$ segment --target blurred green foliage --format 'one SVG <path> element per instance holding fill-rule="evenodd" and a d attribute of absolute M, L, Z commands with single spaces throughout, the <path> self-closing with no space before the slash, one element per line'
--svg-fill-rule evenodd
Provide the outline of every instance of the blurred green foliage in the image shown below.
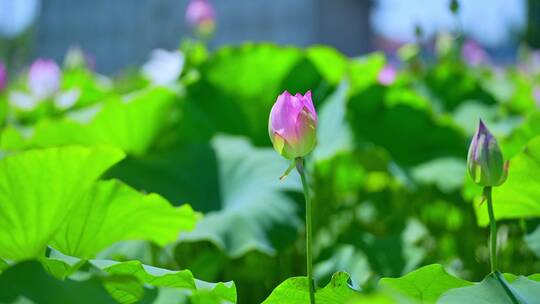
<path fill-rule="evenodd" d="M 493 192 L 495 213 L 499 221 L 499 262 L 502 271 L 525 275 L 540 273 L 539 209 L 540 113 L 532 92 L 540 83 L 540 71 L 522 70 L 520 64 L 503 68 L 486 65 L 468 66 L 452 50 L 429 62 L 410 51 L 392 83 L 379 82 L 379 72 L 390 64 L 381 53 L 351 59 L 324 45 L 301 49 L 264 43 L 225 47 L 211 53 L 194 43 L 184 43 L 186 66 L 176 83 L 156 87 L 137 70 L 131 70 L 113 80 L 107 80 L 83 66 L 64 69 L 62 91 L 79 91 L 75 105 L 61 112 L 43 104 L 32 110 L 20 110 L 13 101 L 13 92 L 27 90 L 24 74 L 1 93 L 0 176 L 0 301 L 10 303 L 22 298 L 38 303 L 82 303 L 72 299 L 77 295 L 94 303 L 262 303 L 305 303 L 307 298 L 304 257 L 303 202 L 298 175 L 292 174 L 284 182 L 278 179 L 289 164 L 272 150 L 267 133 L 269 111 L 277 96 L 286 89 L 293 93 L 311 90 L 319 114 L 318 147 L 307 160 L 308 178 L 313 192 L 315 264 L 318 303 L 413 303 L 417 300 L 432 304 L 440 298 L 448 303 L 490 292 L 500 293 L 505 283 L 525 298 L 537 295 L 536 277 L 501 280 L 494 273 L 479 284 L 446 292 L 482 280 L 489 271 L 485 206 L 480 204 L 481 191 L 466 176 L 465 164 L 468 144 L 479 118 L 487 122 L 511 162 L 508 182 Z"/>

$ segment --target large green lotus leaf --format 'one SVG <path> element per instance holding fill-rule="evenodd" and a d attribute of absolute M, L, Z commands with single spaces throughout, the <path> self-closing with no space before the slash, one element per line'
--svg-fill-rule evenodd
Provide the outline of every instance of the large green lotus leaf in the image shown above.
<path fill-rule="evenodd" d="M 460 189 L 463 185 L 466 174 L 466 161 L 462 159 L 453 157 L 446 158 L 438 158 L 421 164 L 415 167 L 411 170 L 411 174 L 415 181 L 421 184 L 434 185 L 440 190 L 445 193 L 451 193 Z"/>
<path fill-rule="evenodd" d="M 176 206 L 188 201 L 198 212 L 206 212 L 220 209 L 221 195 L 220 190 L 217 159 L 213 147 L 208 143 L 195 143 L 193 144 L 177 144 L 161 151 L 153 151 L 142 157 L 128 157 L 109 171 L 107 177 L 119 179 L 136 189 L 160 194 Z"/>
<path fill-rule="evenodd" d="M 312 62 L 323 77 L 331 84 L 336 85 L 340 83 L 345 75 L 347 71 L 348 65 L 348 60 L 345 56 L 329 46 L 320 46 L 314 46 L 306 49 L 305 54 L 308 59 Z"/>
<path fill-rule="evenodd" d="M 117 303 L 111 296 L 104 287 L 100 279 L 94 277 L 84 280 L 75 280 L 69 279 L 62 281 L 50 275 L 42 266 L 38 261 L 24 261 L 9 268 L 0 274 L 0 303 L 24 303 L 47 304 L 74 304 Z"/>
<path fill-rule="evenodd" d="M 136 302 L 143 303 L 196 303 L 209 304 L 236 303 L 236 289 L 233 282 L 213 283 L 203 281 L 194 278 L 190 270 L 177 271 L 146 265 L 137 260 L 119 262 L 111 260 L 99 259 L 85 260 L 63 254 L 52 249 L 51 257 L 39 259 L 46 271 L 59 279 L 64 280 L 70 276 L 80 277 L 85 273 L 75 271 L 83 269 L 88 269 L 88 267 L 81 267 L 86 263 L 99 272 L 98 276 L 107 278 L 103 283 L 105 287 L 119 303 L 132 303 Z M 198 299 L 208 300 L 202 302 Z"/>
<path fill-rule="evenodd" d="M 183 130 L 181 137 L 191 140 L 210 139 L 215 133 L 223 133 L 248 136 L 256 146 L 269 146 L 268 133 L 268 117 L 270 110 L 278 95 L 287 90 L 294 94 L 298 92 L 303 93 L 311 89 L 316 107 L 335 86 L 336 73 L 327 66 L 322 68 L 324 58 L 335 55 L 328 51 L 314 49 L 305 53 L 294 47 L 281 47 L 271 44 L 246 44 L 241 46 L 226 47 L 219 50 L 200 67 L 200 79 L 187 87 L 187 101 L 181 105 L 182 115 L 179 129 Z M 340 63 L 335 68 L 341 71 Z"/>
<path fill-rule="evenodd" d="M 174 207 L 164 198 L 156 194 L 143 194 L 117 181 L 113 180 L 96 183 L 84 198 L 79 203 L 56 235 L 52 244 L 55 248 L 68 255 L 84 258 L 94 257 L 98 252 L 119 241 L 134 240 L 147 240 L 163 246 L 174 241 L 182 231 L 189 231 L 194 227 L 197 215 L 188 204 L 180 207 Z"/>
<path fill-rule="evenodd" d="M 195 279 L 189 270 L 174 271 L 156 267 L 145 265 L 138 261 L 118 262 L 106 260 L 91 260 L 90 264 L 106 272 L 111 275 L 123 277 L 124 276 L 132 276 L 136 278 L 139 284 L 146 284 L 156 288 L 166 288 L 166 290 L 173 288 L 183 292 L 183 297 L 207 298 L 220 301 L 210 303 L 236 303 L 236 289 L 233 282 L 223 283 L 209 283 Z M 140 299 L 141 295 L 137 293 L 133 293 L 132 290 L 137 290 L 133 284 L 129 285 L 108 285 L 105 281 L 105 285 L 114 298 L 122 303 L 131 303 Z M 171 294 L 180 296 L 182 294 L 166 291 L 170 300 Z M 194 303 L 203 303 L 201 302 L 194 301 Z"/>
<path fill-rule="evenodd" d="M 0 160 L 0 256 L 7 259 L 18 260 L 41 256 L 44 252 L 46 245 L 53 239 L 54 235 L 80 201 L 82 197 L 92 184 L 104 171 L 124 157 L 123 153 L 115 148 L 102 146 L 90 147 L 67 146 L 59 148 L 38 149 L 12 155 Z"/>
<path fill-rule="evenodd" d="M 474 100 L 486 104 L 495 104 L 496 101 L 493 95 L 482 87 L 481 78 L 473 70 L 466 67 L 463 62 L 454 60 L 445 60 L 435 65 L 431 65 L 426 73 L 425 82 L 431 94 L 436 98 L 441 101 L 444 108 L 449 111 L 453 110 L 463 103 L 469 100 Z"/>
<path fill-rule="evenodd" d="M 366 56 L 361 57 L 352 61 L 350 65 L 350 76 L 351 87 L 355 93 L 366 88 L 376 83 L 380 71 L 386 63 L 386 59 L 383 53 L 376 52 Z"/>
<path fill-rule="evenodd" d="M 291 47 L 282 47 L 271 44 L 245 44 L 241 46 L 224 47 L 217 51 L 201 68 L 202 77 L 205 77 L 209 83 L 229 94 L 243 98 L 261 98 L 260 93 L 279 90 L 279 86 L 283 78 L 287 76 L 290 70 L 302 57 L 302 53 L 299 49 Z"/>
<path fill-rule="evenodd" d="M 540 135 L 540 111 L 536 111 L 528 115 L 522 124 L 515 129 L 508 138 L 505 138 L 502 142 L 502 147 L 504 154 L 505 158 L 511 158 L 518 154 L 528 142 L 535 137 Z"/>
<path fill-rule="evenodd" d="M 525 276 L 511 274 L 513 273 L 502 273 L 503 276 L 506 281 L 511 283 L 520 278 Z M 526 277 L 528 279 L 533 281 L 540 282 L 540 274 L 536 273 L 538 274 L 532 274 Z"/>
<path fill-rule="evenodd" d="M 540 303 L 540 282 L 534 281 L 522 276 L 516 278 L 510 283 L 500 274 L 496 273 L 492 273 L 481 282 L 472 286 L 454 289 L 448 291 L 443 294 L 437 302 L 439 304 L 459 304 L 472 302 L 482 304 L 512 304 L 517 302 L 512 301 L 510 294 L 512 294 L 519 304 L 531 304 Z"/>
<path fill-rule="evenodd" d="M 303 94 L 308 91 L 312 91 L 312 98 L 317 109 L 322 100 L 326 97 L 327 93 L 332 90 L 333 86 L 329 84 L 323 76 L 322 76 L 320 71 L 312 61 L 305 57 L 303 57 L 289 72 L 287 76 L 283 79 L 279 90 L 274 93 L 274 102 L 279 93 L 280 94 L 286 90 L 293 94 L 299 93 Z M 267 112 L 262 114 L 268 114 Z"/>
<path fill-rule="evenodd" d="M 103 143 L 112 145 L 121 148 L 128 153 L 141 154 L 154 142 L 156 136 L 167 123 L 172 103 L 174 102 L 175 94 L 169 90 L 164 88 L 153 88 L 121 101 L 113 101 L 105 105 L 102 110 L 93 120 L 90 124 L 89 131 L 93 139 L 90 143 Z"/>
<path fill-rule="evenodd" d="M 511 86 L 511 91 L 508 95 L 506 100 L 504 100 L 506 109 L 507 107 L 511 112 L 520 113 L 527 113 L 538 109 L 538 104 L 535 99 L 533 93 L 535 86 L 535 81 L 532 81 L 532 75 L 528 73 L 522 73 L 518 67 L 509 73 L 506 73 L 508 77 L 501 77 L 503 82 Z"/>
<path fill-rule="evenodd" d="M 0 303 L 11 303 L 16 299 L 23 297 L 34 303 L 160 303 L 194 303 L 209 304 L 236 303 L 236 289 L 233 282 L 219 283 L 210 283 L 195 279 L 189 270 L 175 271 L 144 265 L 138 261 L 119 262 L 107 260 L 91 260 L 87 262 L 83 260 L 63 255 L 53 251 L 53 258 L 42 258 L 38 261 L 25 261 L 10 267 L 0 275 Z M 80 266 L 89 263 L 90 268 Z M 80 271 L 83 268 L 91 271 Z M 84 298 L 78 299 L 77 296 Z"/>
<path fill-rule="evenodd" d="M 378 285 L 389 292 L 393 292 L 406 297 L 412 300 L 416 300 L 420 303 L 435 303 L 440 296 L 449 289 L 473 285 L 471 283 L 457 278 L 447 273 L 441 265 L 437 264 L 434 264 L 423 267 L 408 274 L 400 278 L 382 278 Z"/>
<path fill-rule="evenodd" d="M 199 222 L 193 231 L 182 235 L 181 240 L 186 241 L 198 241 L 202 240 L 211 241 L 227 252 L 231 256 L 240 256 L 249 251 L 256 250 L 269 254 L 275 253 L 275 249 L 290 243 L 296 237 L 300 222 L 296 205 L 282 190 L 300 190 L 299 178 L 294 172 L 284 181 L 278 180 L 288 166 L 288 162 L 272 149 L 268 148 L 253 148 L 244 138 L 228 137 L 221 136 L 214 139 L 212 143 L 217 155 L 221 201 L 216 204 L 217 210 L 206 213 L 204 218 Z M 182 187 L 189 187 L 188 183 Z"/>
<path fill-rule="evenodd" d="M 170 111 L 174 97 L 174 93 L 164 88 L 155 88 L 140 92 L 132 96 L 127 96 L 123 99 L 116 97 L 106 100 L 96 114 L 87 122 L 80 122 L 70 118 L 55 120 L 45 120 L 38 123 L 32 136 L 21 146 L 9 146 L 9 142 L 3 144 L 4 149 L 12 149 L 35 147 L 46 147 L 70 144 L 81 144 L 85 145 L 100 144 L 105 144 L 117 147 L 129 153 L 138 155 L 143 154 L 154 141 L 156 136 L 167 122 L 167 115 Z"/>
<path fill-rule="evenodd" d="M 294 172 L 284 181 L 278 180 L 290 163 L 271 148 L 253 148 L 245 138 L 218 136 L 209 144 L 192 144 L 176 145 L 169 150 L 156 152 L 142 158 L 130 157 L 109 172 L 109 176 L 121 179 L 134 188 L 161 194 L 174 204 L 187 201 L 197 210 L 205 213 L 205 217 L 199 222 L 194 231 L 183 235 L 182 240 L 213 242 L 229 255 L 237 256 L 251 250 L 257 250 L 270 254 L 274 253 L 276 248 L 287 246 L 296 239 L 300 222 L 296 203 L 282 191 L 301 189 L 298 175 Z"/>
<path fill-rule="evenodd" d="M 138 260 L 146 264 L 152 265 L 154 263 L 170 263 L 169 251 L 167 246 L 161 250 L 156 244 L 142 240 L 132 240 L 128 241 L 121 241 L 109 246 L 104 250 L 98 253 L 95 257 L 97 259 L 107 259 L 123 261 L 130 260 Z"/>
<path fill-rule="evenodd" d="M 524 236 L 525 243 L 526 243 L 528 247 L 532 250 L 537 257 L 540 257 L 540 225 L 538 225 L 535 230 L 528 234 Z"/>
<path fill-rule="evenodd" d="M 262 304 L 304 304 L 309 303 L 309 296 L 308 281 L 306 277 L 294 277 L 288 279 L 275 288 L 267 299 Z M 316 290 L 315 299 L 317 304 L 325 304 L 346 303 L 359 295 L 359 292 L 349 286 L 349 281 L 350 279 L 348 274 L 343 272 L 336 272 L 327 286 L 321 289 Z"/>
<path fill-rule="evenodd" d="M 540 274 L 536 273 L 538 274 L 533 274 L 528 276 L 528 279 L 535 281 L 540 282 Z"/>
<path fill-rule="evenodd" d="M 346 99 L 349 86 L 347 82 L 342 82 L 338 87 L 333 94 L 328 97 L 324 104 L 318 112 L 317 145 L 313 153 L 315 159 L 320 160 L 329 159 L 337 153 L 343 151 L 349 151 L 353 146 L 353 136 L 349 126 L 345 120 L 346 110 Z"/>
<path fill-rule="evenodd" d="M 413 166 L 436 158 L 447 157 L 463 157 L 467 150 L 467 140 L 463 133 L 447 120 L 436 117 L 423 97 L 407 88 L 388 88 L 378 85 L 371 85 L 359 91 L 353 91 L 348 103 L 348 110 L 347 114 L 349 123 L 358 142 L 375 144 L 388 150 L 395 161 L 404 166 Z"/>
<path fill-rule="evenodd" d="M 281 93 L 286 90 L 293 94 L 298 93 L 312 92 L 312 96 L 315 107 L 318 109 L 322 106 L 328 97 L 343 80 L 348 70 L 348 61 L 346 57 L 335 50 L 331 48 L 322 46 L 315 46 L 305 50 L 301 60 L 290 69 L 287 76 L 282 82 L 279 90 L 276 95 Z"/>
<path fill-rule="evenodd" d="M 130 303 L 137 302 L 146 303 L 144 299 L 153 299 L 147 303 L 185 303 L 187 298 L 192 303 L 199 303 L 195 299 L 202 298 L 210 300 L 202 303 L 236 303 L 236 290 L 233 282 L 213 283 L 202 281 L 194 278 L 190 270 L 175 271 L 146 265 L 137 260 L 132 260 L 123 262 L 101 259 L 86 260 L 62 254 L 56 250 L 52 250 L 49 258 L 41 258 L 40 261 L 47 272 L 62 281 L 71 276 L 75 278 L 88 276 L 82 270 L 88 271 L 87 262 L 92 271 L 98 269 L 98 276 L 108 278 L 104 282 L 104 286 L 119 303 Z"/>
<path fill-rule="evenodd" d="M 4 270 L 8 268 L 9 266 L 9 265 L 5 260 L 1 259 L 0 260 L 0 273 Z"/>
<path fill-rule="evenodd" d="M 182 137 L 210 138 L 216 132 L 222 132 L 239 135 L 247 135 L 256 143 L 260 145 L 269 145 L 267 130 L 267 124 L 268 114 L 277 96 L 284 90 L 283 83 L 292 69 L 304 59 L 300 50 L 290 47 L 281 47 L 270 44 L 246 44 L 241 46 L 227 47 L 222 48 L 214 54 L 200 67 L 201 75 L 200 80 L 187 87 L 187 102 L 181 105 L 183 114 L 180 127 L 183 131 Z"/>
<path fill-rule="evenodd" d="M 540 135 L 531 140 L 527 145 L 522 152 L 510 160 L 508 179 L 503 185 L 493 188 L 493 206 L 496 219 L 536 218 L 540 216 Z M 484 226 L 488 225 L 489 221 L 487 209 L 487 204 L 480 204 L 478 201 L 475 206 L 478 224 Z"/>
<path fill-rule="evenodd" d="M 191 295 L 187 295 L 185 290 L 174 289 L 165 287 L 159 288 L 159 292 L 156 299 L 151 304 L 184 304 L 188 303 L 193 304 L 229 304 L 236 303 L 236 301 L 231 301 L 227 300 L 227 293 L 232 293 L 233 289 L 224 284 L 219 283 L 214 289 L 199 289 L 195 292 L 191 292 Z M 215 283 L 210 285 L 216 285 Z"/>

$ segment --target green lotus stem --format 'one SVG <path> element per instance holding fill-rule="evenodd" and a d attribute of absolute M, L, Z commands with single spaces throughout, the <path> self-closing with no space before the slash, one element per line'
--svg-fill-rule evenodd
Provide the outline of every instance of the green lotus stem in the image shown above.
<path fill-rule="evenodd" d="M 490 252 L 490 256 L 491 272 L 495 273 L 494 272 L 498 269 L 497 264 L 497 231 L 495 218 L 493 209 L 492 200 L 492 187 L 484 187 L 484 195 L 487 201 L 487 205 L 490 223 L 490 241 L 489 246 Z"/>
<path fill-rule="evenodd" d="M 304 170 L 303 157 L 299 157 L 295 159 L 296 161 L 296 167 L 302 181 L 303 189 L 305 198 L 306 208 L 306 255 L 307 273 L 309 289 L 310 304 L 315 304 L 315 292 L 312 267 L 312 219 L 311 202 L 310 198 L 308 185 L 305 174 Z"/>

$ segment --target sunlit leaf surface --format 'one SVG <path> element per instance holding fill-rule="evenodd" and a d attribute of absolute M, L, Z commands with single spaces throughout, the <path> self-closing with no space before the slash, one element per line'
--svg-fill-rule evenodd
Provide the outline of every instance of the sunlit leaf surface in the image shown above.
<path fill-rule="evenodd" d="M 108 168 L 123 158 L 124 154 L 119 150 L 103 146 L 91 148 L 73 146 L 69 147 L 32 150 L 8 156 L 0 160 L 0 256 L 7 259 L 18 260 L 41 256 L 44 252 L 46 245 L 53 240 L 55 234 L 64 224 L 73 208 L 77 208 L 85 193 L 99 176 Z"/>

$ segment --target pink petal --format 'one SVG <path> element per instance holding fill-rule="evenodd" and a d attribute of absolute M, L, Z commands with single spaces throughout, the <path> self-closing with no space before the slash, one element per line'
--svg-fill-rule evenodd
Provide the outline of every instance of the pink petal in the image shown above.
<path fill-rule="evenodd" d="M 303 99 L 302 97 L 304 107 L 306 107 L 308 111 L 312 116 L 316 124 L 318 120 L 318 119 L 316 111 L 312 101 L 312 95 L 311 91 L 307 91 L 303 97 Z"/>
<path fill-rule="evenodd" d="M 289 141 L 295 139 L 296 137 L 295 127 L 298 116 L 303 107 L 302 101 L 292 95 L 286 91 L 279 96 L 270 113 L 270 121 L 269 132 L 278 134 Z"/>

